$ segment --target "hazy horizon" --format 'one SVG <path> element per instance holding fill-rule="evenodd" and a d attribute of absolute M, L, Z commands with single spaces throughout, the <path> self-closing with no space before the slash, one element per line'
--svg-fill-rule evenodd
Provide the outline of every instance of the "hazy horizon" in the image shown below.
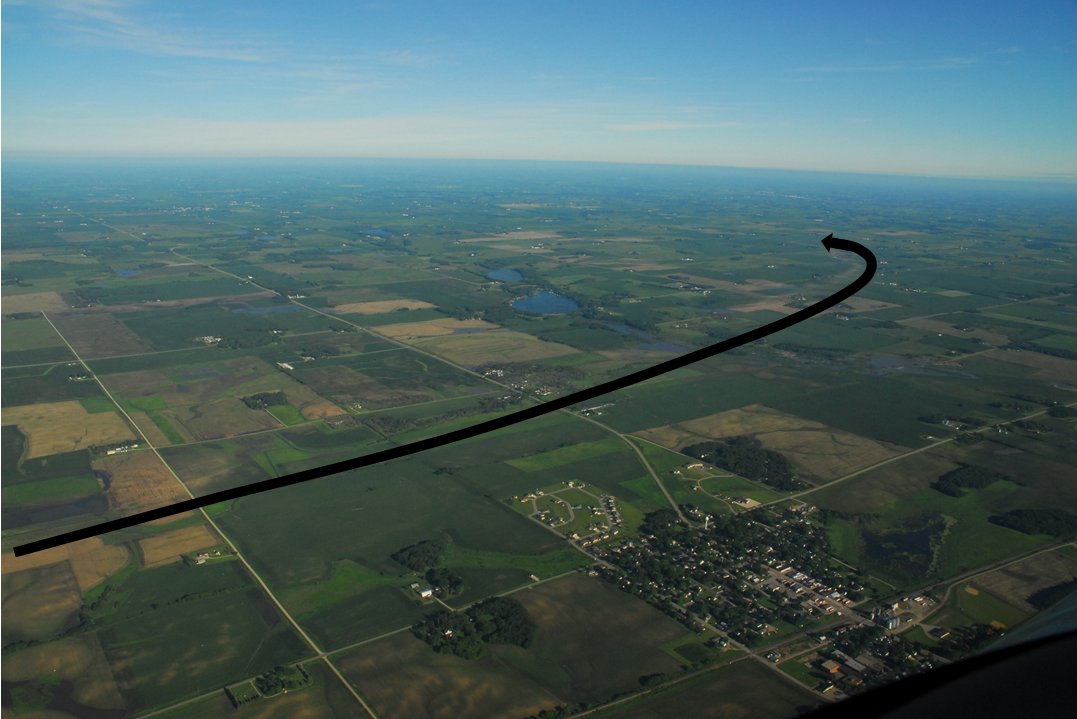
<path fill-rule="evenodd" d="M 540 160 L 685 165 L 926 176 L 1073 179 L 1077 170 L 1077 94 L 1073 90 L 1075 44 L 1068 31 L 1077 19 L 1074 5 L 1056 2 L 1001 8 L 919 5 L 879 9 L 841 2 L 809 10 L 795 4 L 760 9 L 688 2 L 672 10 L 642 3 L 546 4 L 540 14 L 484 2 L 463 9 L 431 3 L 325 3 L 313 14 L 301 8 L 250 3 L 162 5 L 121 0 L 50 0 L 37 3 L 5 2 L 3 20 L 3 153 L 7 156 L 244 157 Z"/>

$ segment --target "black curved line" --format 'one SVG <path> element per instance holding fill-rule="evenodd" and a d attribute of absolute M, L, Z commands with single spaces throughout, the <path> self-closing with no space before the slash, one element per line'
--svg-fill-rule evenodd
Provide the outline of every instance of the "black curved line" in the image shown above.
<path fill-rule="evenodd" d="M 778 320 L 736 336 L 595 386 L 496 418 L 446 433 L 362 456 L 209 494 L 17 546 L 13 550 L 16 557 L 25 555 L 217 503 L 288 486 L 418 453 L 477 436 L 550 413 L 647 380 L 736 348 L 802 322 L 834 306 L 855 294 L 869 283 L 876 271 L 877 261 L 873 253 L 859 243 L 835 237 L 831 234 L 821 241 L 828 252 L 833 248 L 855 253 L 865 261 L 866 267 L 859 277 L 841 290 L 810 306 Z"/>

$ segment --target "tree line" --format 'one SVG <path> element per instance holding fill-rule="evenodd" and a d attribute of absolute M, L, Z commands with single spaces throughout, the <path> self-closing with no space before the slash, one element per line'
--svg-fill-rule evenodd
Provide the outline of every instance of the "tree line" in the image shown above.
<path fill-rule="evenodd" d="M 702 460 L 743 477 L 762 482 L 779 490 L 790 491 L 804 489 L 810 486 L 796 478 L 794 469 L 788 460 L 777 452 L 763 448 L 757 439 L 745 436 L 739 436 L 727 440 L 709 441 L 696 444 L 686 447 L 681 451 L 691 457 Z"/>

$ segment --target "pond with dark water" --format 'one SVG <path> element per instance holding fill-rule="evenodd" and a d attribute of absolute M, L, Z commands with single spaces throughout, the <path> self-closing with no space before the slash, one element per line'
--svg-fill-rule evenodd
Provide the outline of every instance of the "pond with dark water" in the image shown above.
<path fill-rule="evenodd" d="M 506 268 L 492 270 L 486 274 L 486 278 L 493 280 L 505 282 L 516 282 L 522 280 L 523 276 L 518 270 Z"/>

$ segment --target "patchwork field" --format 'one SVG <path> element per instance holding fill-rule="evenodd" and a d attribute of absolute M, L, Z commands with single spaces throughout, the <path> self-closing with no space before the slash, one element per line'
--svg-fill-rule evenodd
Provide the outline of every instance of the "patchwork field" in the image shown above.
<path fill-rule="evenodd" d="M 877 463 L 903 452 L 905 448 L 873 440 L 784 413 L 766 406 L 756 404 L 708 416 L 651 429 L 639 431 L 634 434 L 659 444 L 678 450 L 701 439 L 720 439 L 738 436 L 752 436 L 767 448 L 783 454 L 801 470 L 803 479 L 824 482 Z"/>
<path fill-rule="evenodd" d="M 130 556 L 129 550 L 123 545 L 107 545 L 97 536 L 21 557 L 5 554 L 0 567 L 3 573 L 18 572 L 38 567 L 44 567 L 68 561 L 81 592 L 87 592 L 118 571 L 126 565 Z"/>
<path fill-rule="evenodd" d="M 144 370 L 106 375 L 104 382 L 129 411 L 145 413 L 162 437 L 172 444 L 216 439 L 281 427 L 283 423 L 266 408 L 250 407 L 243 399 L 263 393 L 282 392 L 287 402 L 281 409 L 292 408 L 299 413 L 300 421 L 344 414 L 343 410 L 324 399 L 308 387 L 256 357 L 239 357 L 216 362 L 184 365 L 167 371 Z"/>
<path fill-rule="evenodd" d="M 2 419 L 4 425 L 17 425 L 27 438 L 25 458 L 34 458 L 88 448 L 93 446 L 138 439 L 120 416 L 113 412 L 90 414 L 79 401 L 62 401 L 5 408 Z"/>

